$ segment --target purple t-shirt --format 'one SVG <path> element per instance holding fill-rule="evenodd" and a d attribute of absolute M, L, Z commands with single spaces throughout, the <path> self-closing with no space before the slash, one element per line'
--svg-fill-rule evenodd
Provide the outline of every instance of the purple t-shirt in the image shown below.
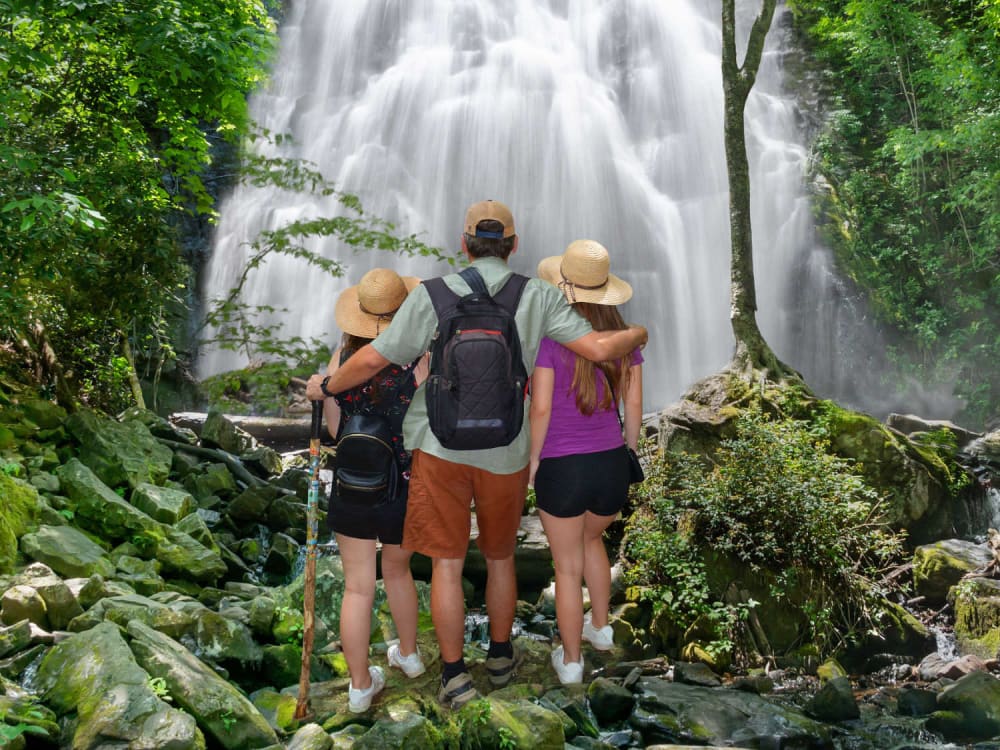
<path fill-rule="evenodd" d="M 611 450 L 624 444 L 621 427 L 613 406 L 603 410 L 599 409 L 589 416 L 581 414 L 576 405 L 576 393 L 571 389 L 576 354 L 551 339 L 543 338 L 535 363 L 536 368 L 553 369 L 554 381 L 550 422 L 541 453 L 540 458 L 549 458 Z M 598 404 L 605 393 L 606 382 L 603 376 L 598 374 L 596 383 Z M 632 352 L 631 361 L 632 366 L 641 364 L 644 359 L 637 348 Z"/>

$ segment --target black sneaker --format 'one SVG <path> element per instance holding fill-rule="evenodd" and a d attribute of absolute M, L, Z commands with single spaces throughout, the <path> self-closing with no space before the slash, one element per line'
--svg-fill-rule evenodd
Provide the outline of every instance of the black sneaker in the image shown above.
<path fill-rule="evenodd" d="M 438 694 L 438 701 L 446 707 L 457 710 L 469 702 L 479 697 L 479 693 L 475 688 L 470 674 L 466 671 L 460 673 L 441 685 Z"/>
<path fill-rule="evenodd" d="M 500 688 L 508 685 L 515 674 L 517 667 L 521 665 L 522 656 L 516 644 L 512 643 L 512 656 L 500 656 L 487 658 L 485 662 L 485 666 L 489 680 L 494 687 Z"/>

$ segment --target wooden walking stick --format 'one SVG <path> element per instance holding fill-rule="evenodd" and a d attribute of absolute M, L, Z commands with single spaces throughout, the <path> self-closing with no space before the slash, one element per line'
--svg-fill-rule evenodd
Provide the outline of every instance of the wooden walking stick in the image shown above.
<path fill-rule="evenodd" d="M 297 702 L 294 717 L 303 720 L 308 714 L 308 708 L 310 677 L 310 667 L 314 638 L 314 629 L 317 525 L 319 486 L 320 440 L 322 423 L 323 401 L 312 401 L 312 420 L 310 438 L 310 466 L 311 478 L 308 492 L 307 509 L 307 532 L 304 583 L 302 658 Z"/>

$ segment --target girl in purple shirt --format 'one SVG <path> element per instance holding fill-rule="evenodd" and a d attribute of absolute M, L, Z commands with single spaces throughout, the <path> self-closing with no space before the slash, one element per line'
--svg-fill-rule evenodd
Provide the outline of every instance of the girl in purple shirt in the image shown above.
<path fill-rule="evenodd" d="M 608 623 L 611 575 L 602 535 L 626 502 L 629 484 L 629 464 L 625 446 L 636 448 L 642 416 L 642 357 L 638 349 L 620 360 L 592 364 L 550 339 L 543 339 L 532 376 L 530 417 L 531 439 L 530 481 L 534 484 L 539 515 L 550 544 L 555 570 L 556 613 L 562 644 L 552 652 L 552 663 L 562 685 L 583 682 L 582 640 L 587 639 L 596 649 L 607 650 L 613 647 L 612 629 Z M 574 308 L 598 331 L 627 328 L 616 306 L 631 298 L 631 286 L 609 272 L 608 251 L 591 239 L 572 242 L 563 255 L 544 259 L 539 265 L 539 276 L 560 288 Z M 581 580 L 587 584 L 592 611 L 584 618 Z M 616 410 L 624 404 L 624 439 Z"/>

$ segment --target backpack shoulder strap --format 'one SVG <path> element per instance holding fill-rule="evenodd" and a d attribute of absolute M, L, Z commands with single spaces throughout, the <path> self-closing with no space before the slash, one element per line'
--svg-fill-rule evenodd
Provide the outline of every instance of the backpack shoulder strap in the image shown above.
<path fill-rule="evenodd" d="M 426 288 L 437 316 L 440 320 L 448 309 L 454 306 L 460 297 L 445 283 L 443 277 L 434 277 L 436 278 L 426 279 L 422 283 Z"/>
<path fill-rule="evenodd" d="M 468 285 L 472 292 L 489 297 L 489 293 L 484 281 L 478 270 L 472 266 L 468 266 L 458 274 Z"/>
<path fill-rule="evenodd" d="M 510 312 L 511 316 L 516 313 L 520 300 L 529 279 L 525 276 L 515 273 L 511 273 L 504 285 L 494 296 L 494 300 Z"/>

